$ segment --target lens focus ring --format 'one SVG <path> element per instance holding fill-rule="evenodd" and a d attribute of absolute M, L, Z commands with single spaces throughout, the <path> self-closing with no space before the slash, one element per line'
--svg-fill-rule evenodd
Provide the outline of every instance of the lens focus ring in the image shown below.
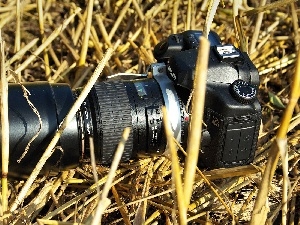
<path fill-rule="evenodd" d="M 132 119 L 131 114 L 131 110 L 126 90 L 122 82 L 102 82 L 95 85 L 92 92 L 93 104 L 95 108 L 94 110 L 95 114 L 93 120 L 93 125 L 95 130 L 94 135 L 95 151 L 96 157 L 100 163 L 104 164 L 108 164 L 112 162 L 115 151 L 118 144 L 122 135 L 124 128 L 131 127 L 131 123 Z M 132 132 L 131 132 L 128 140 L 126 143 L 123 155 L 121 160 L 125 161 L 130 159 L 132 154 Z"/>

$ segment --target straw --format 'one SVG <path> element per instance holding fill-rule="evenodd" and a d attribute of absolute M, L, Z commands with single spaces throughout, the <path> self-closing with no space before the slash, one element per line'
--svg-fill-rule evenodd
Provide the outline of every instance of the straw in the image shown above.
<path fill-rule="evenodd" d="M 168 113 L 165 107 L 162 108 L 163 114 L 163 119 L 166 137 L 167 137 L 168 144 L 168 148 L 171 155 L 172 167 L 172 175 L 175 185 L 177 197 L 177 202 L 179 214 L 179 225 L 183 225 L 187 223 L 187 208 L 184 193 L 182 184 L 180 168 L 175 144 L 173 140 L 173 136 L 170 123 L 169 124 Z"/>
<path fill-rule="evenodd" d="M 124 203 L 120 198 L 116 188 L 115 189 L 115 185 L 114 187 L 113 185 L 111 189 L 118 206 L 121 214 L 123 218 L 125 224 L 127 225 L 131 225 L 130 218 L 129 220 L 128 214 L 128 210 L 126 206 L 124 206 Z"/>
<path fill-rule="evenodd" d="M 108 35 L 108 39 L 111 40 L 112 40 L 113 37 L 116 31 L 120 25 L 121 22 L 130 6 L 132 2 L 132 0 L 128 0 L 126 4 L 121 11 L 118 18 L 117 19 L 114 24 L 114 25 Z"/>
<path fill-rule="evenodd" d="M 258 13 L 266 11 L 270 9 L 278 8 L 285 5 L 298 1 L 296 0 L 278 0 L 278 1 L 262 6 L 259 7 L 245 12 L 243 15 L 244 16 L 251 16 Z"/>
<path fill-rule="evenodd" d="M 85 64 L 86 60 L 88 45 L 89 40 L 90 36 L 92 19 L 93 11 L 93 6 L 94 0 L 89 0 L 88 3 L 88 5 L 85 14 L 87 15 L 85 24 L 84 28 L 85 27 L 83 39 L 83 42 L 81 50 L 80 57 L 78 64 L 78 66 L 82 66 Z"/>
<path fill-rule="evenodd" d="M 1 95 L 1 135 L 2 133 L 1 142 L 2 165 L 1 183 L 2 189 L 2 197 L 1 201 L 2 205 L 2 215 L 4 212 L 5 214 L 8 209 L 8 182 L 7 178 L 8 174 L 9 156 L 9 131 L 8 108 L 8 91 L 7 74 L 7 70 L 5 64 L 5 54 L 4 52 L 5 46 L 4 42 L 2 38 L 2 32 L 0 28 L 0 63 Z M 8 222 L 5 219 L 4 223 Z"/>
<path fill-rule="evenodd" d="M 204 108 L 205 99 L 206 85 L 207 70 L 209 57 L 210 45 L 209 41 L 206 38 L 202 37 L 200 39 L 200 44 L 201 48 L 199 48 L 198 53 L 195 71 L 194 80 L 193 92 L 191 117 L 190 122 L 190 126 L 188 138 L 187 157 L 185 162 L 184 177 L 184 200 L 186 205 L 189 205 L 192 194 L 194 179 L 196 171 L 199 153 L 201 136 L 202 128 L 202 123 Z"/>
<path fill-rule="evenodd" d="M 45 30 L 44 25 L 44 20 L 43 5 L 43 1 L 41 0 L 37 0 L 37 7 L 39 23 L 40 35 L 41 35 L 40 37 L 42 44 L 46 39 L 44 31 Z M 46 47 L 43 51 L 44 62 L 45 70 L 45 74 L 46 78 L 49 78 L 51 72 L 49 64 L 50 64 L 49 61 L 48 51 Z"/>
<path fill-rule="evenodd" d="M 263 18 L 264 12 L 260 12 L 258 15 L 256 22 L 255 28 L 251 41 L 249 52 L 251 55 L 254 52 L 257 42 L 259 34 L 259 30 L 260 31 Z M 262 0 L 260 3 L 260 7 L 263 7 L 266 3 L 267 0 Z"/>
<path fill-rule="evenodd" d="M 16 19 L 17 17 L 16 24 L 16 29 L 15 42 L 15 46 L 14 51 L 17 52 L 20 50 L 20 42 L 21 36 L 20 31 L 21 21 L 21 17 L 20 8 L 21 10 L 20 4 L 20 0 L 16 0 Z"/>
<path fill-rule="evenodd" d="M 21 58 L 22 58 L 23 55 L 30 49 L 34 46 L 35 46 L 39 39 L 37 38 L 36 38 L 32 40 L 25 46 L 17 52 L 8 60 L 7 60 L 5 65 L 8 66 L 10 65 Z"/>
<path fill-rule="evenodd" d="M 266 202 L 269 189 L 272 180 L 276 169 L 279 157 L 279 151 L 286 151 L 281 147 L 280 142 L 286 142 L 286 137 L 288 129 L 293 113 L 295 106 L 297 103 L 300 93 L 300 52 L 298 52 L 298 56 L 296 66 L 296 70 L 294 74 L 293 81 L 291 87 L 291 91 L 290 100 L 284 112 L 279 129 L 277 131 L 276 135 L 276 139 L 273 143 L 271 149 L 266 166 L 260 186 L 259 191 L 257 195 L 253 211 L 251 220 L 251 224 L 265 223 L 267 215 L 267 209 Z"/>
<path fill-rule="evenodd" d="M 173 34 L 177 33 L 177 23 L 178 13 L 178 9 L 180 1 L 178 0 L 174 0 L 173 8 L 172 13 L 172 33 L 175 33 Z"/>
<path fill-rule="evenodd" d="M 206 18 L 203 30 L 203 36 L 207 38 L 208 38 L 208 37 L 213 19 L 215 15 L 217 8 L 219 4 L 220 0 L 210 0 L 209 2 L 207 15 Z"/>
<path fill-rule="evenodd" d="M 16 75 L 17 74 L 24 70 L 37 56 L 63 31 L 71 21 L 81 9 L 79 8 L 77 8 L 74 13 L 67 19 L 65 20 L 63 24 L 62 24 L 54 30 L 50 36 L 46 39 L 44 43 L 37 48 L 30 57 L 27 58 L 15 71 Z"/>
<path fill-rule="evenodd" d="M 97 206 L 93 220 L 91 224 L 92 225 L 96 225 L 101 224 L 101 221 L 102 215 L 104 211 L 109 205 L 111 201 L 108 197 L 108 194 L 111 187 L 119 164 L 125 147 L 125 144 L 129 136 L 130 130 L 129 126 L 128 127 L 124 129 L 121 139 L 119 143 L 113 159 L 112 164 L 110 168 L 107 180 L 102 191 L 100 199 Z"/>
<path fill-rule="evenodd" d="M 192 0 L 188 0 L 187 14 L 186 21 L 186 25 L 185 30 L 190 30 L 191 28 L 191 24 L 192 20 L 191 22 L 192 14 Z"/>
<path fill-rule="evenodd" d="M 296 52 L 298 51 L 300 42 L 300 36 L 298 31 L 299 29 L 299 21 L 296 10 L 295 3 L 296 2 L 291 2 L 293 3 L 290 3 L 292 15 L 293 26 L 294 32 L 294 36 L 295 48 Z"/>

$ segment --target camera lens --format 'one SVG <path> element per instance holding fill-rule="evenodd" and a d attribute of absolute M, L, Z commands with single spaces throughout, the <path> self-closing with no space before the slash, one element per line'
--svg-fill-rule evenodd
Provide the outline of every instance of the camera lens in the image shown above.
<path fill-rule="evenodd" d="M 138 153 L 151 154 L 160 153 L 165 150 L 166 141 L 163 129 L 161 108 L 165 103 L 159 83 L 154 79 L 143 78 L 127 81 L 109 81 L 95 84 L 88 96 L 81 106 L 76 116 L 63 132 L 57 148 L 44 167 L 42 172 L 55 172 L 77 166 L 81 162 L 90 162 L 89 140 L 91 136 L 94 144 L 94 150 L 97 163 L 104 164 L 110 164 L 123 131 L 125 127 L 131 127 L 131 132 L 123 153 L 122 162 L 135 157 Z M 11 175 L 20 177 L 20 170 L 25 177 L 31 172 L 42 155 L 45 149 L 79 94 L 80 90 L 72 92 L 69 86 L 64 84 L 51 84 L 44 82 L 23 84 L 30 94 L 28 98 L 36 109 L 38 116 L 23 95 L 24 90 L 17 84 L 9 84 L 9 109 L 10 137 L 10 158 L 9 171 Z M 28 153 L 18 162 L 29 142 Z M 37 137 L 32 142 L 30 141 L 38 133 Z"/>

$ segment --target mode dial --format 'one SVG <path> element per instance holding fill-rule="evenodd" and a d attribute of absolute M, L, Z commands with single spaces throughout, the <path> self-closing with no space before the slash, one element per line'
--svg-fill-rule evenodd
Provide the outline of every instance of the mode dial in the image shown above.
<path fill-rule="evenodd" d="M 257 92 L 255 86 L 245 81 L 241 80 L 235 80 L 230 86 L 230 91 L 233 97 L 239 102 L 244 104 L 248 104 L 253 102 L 256 96 Z"/>

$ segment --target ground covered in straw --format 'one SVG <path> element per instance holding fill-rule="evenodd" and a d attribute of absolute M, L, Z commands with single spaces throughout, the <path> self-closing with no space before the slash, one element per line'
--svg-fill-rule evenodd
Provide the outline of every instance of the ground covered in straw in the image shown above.
<path fill-rule="evenodd" d="M 105 0 L 93 1 L 94 5 L 89 9 L 87 0 L 49 0 L 45 1 L 21 0 L 6 0 L 0 2 L 0 26 L 5 44 L 5 64 L 8 70 L 9 82 L 14 82 L 13 76 L 17 75 L 21 82 L 34 81 L 64 82 L 75 88 L 84 86 L 109 46 L 115 49 L 112 57 L 106 65 L 101 78 L 120 72 L 133 73 L 143 73 L 148 65 L 155 61 L 152 52 L 155 45 L 172 33 L 181 32 L 187 29 L 203 29 L 208 10 L 207 1 L 197 0 L 192 1 L 118 0 L 109 1 Z M 231 169 L 207 171 L 202 170 L 204 175 L 209 179 L 208 183 L 197 173 L 187 217 L 191 224 L 227 224 L 236 223 L 247 224 L 250 220 L 262 176 L 270 149 L 285 109 L 290 101 L 289 95 L 295 71 L 296 55 L 299 45 L 299 3 L 281 0 L 282 5 L 263 8 L 254 1 L 237 1 L 223 0 L 217 8 L 211 28 L 220 35 L 223 43 L 231 43 L 239 47 L 242 39 L 246 40 L 249 54 L 260 73 L 259 99 L 262 106 L 262 124 L 256 156 L 253 164 Z M 102 224 L 177 224 L 179 216 L 176 195 L 172 181 L 172 170 L 170 158 L 162 156 L 143 158 L 119 165 L 113 184 L 108 196 L 112 203 L 103 211 Z M 61 221 L 55 224 L 90 224 L 93 219 L 98 200 L 98 191 L 103 189 L 110 167 L 97 165 L 99 190 L 95 184 L 91 166 L 87 164 L 51 177 L 41 176 L 35 179 L 22 202 L 13 212 L 1 212 L 2 220 L 11 224 L 54 224 L 53 221 Z M 299 103 L 295 108 L 287 138 L 288 143 L 289 189 L 287 200 L 288 213 L 284 220 L 291 224 L 300 224 L 300 199 L 299 170 L 300 138 L 299 125 Z M 268 224 L 281 223 L 282 190 L 284 173 L 280 159 L 268 195 Z M 9 207 L 12 204 L 26 180 L 17 180 L 9 179 Z M 239 21 L 241 26 L 240 39 L 235 28 L 234 15 L 240 15 Z M 87 23 L 89 17 L 93 19 L 90 27 Z M 184 160 L 181 160 L 180 169 L 184 169 Z M 217 191 L 220 197 L 216 197 L 213 190 Z M 89 38 L 84 38 L 87 31 Z M 257 22 L 261 16 L 261 23 Z"/>

